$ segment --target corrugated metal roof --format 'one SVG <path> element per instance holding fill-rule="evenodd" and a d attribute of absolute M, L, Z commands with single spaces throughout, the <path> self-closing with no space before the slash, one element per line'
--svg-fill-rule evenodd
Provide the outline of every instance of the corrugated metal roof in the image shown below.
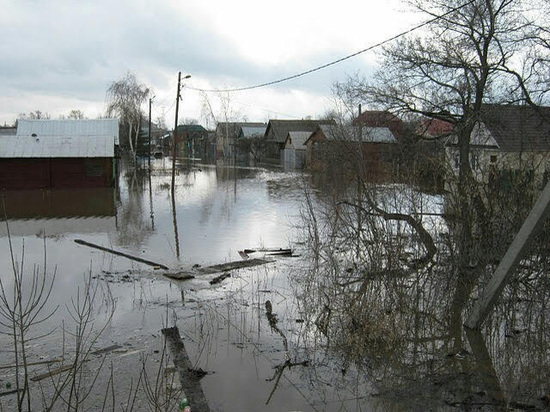
<path fill-rule="evenodd" d="M 83 158 L 114 157 L 114 136 L 82 136 L 78 137 L 56 136 L 49 135 L 41 137 L 25 136 L 10 136 L 0 139 L 0 158 Z"/>
<path fill-rule="evenodd" d="M 118 119 L 101 119 L 91 120 L 87 119 L 79 120 L 27 120 L 23 119 L 18 121 L 17 128 L 17 136 L 30 136 L 35 133 L 39 138 L 43 136 L 72 137 L 86 137 L 109 136 L 114 138 L 115 144 L 119 144 L 119 124 Z"/>

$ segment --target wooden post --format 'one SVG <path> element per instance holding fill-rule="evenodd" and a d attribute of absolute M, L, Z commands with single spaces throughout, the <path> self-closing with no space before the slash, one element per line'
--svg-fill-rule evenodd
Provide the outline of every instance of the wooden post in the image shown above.
<path fill-rule="evenodd" d="M 492 277 L 488 283 L 483 294 L 464 325 L 471 329 L 479 329 L 488 315 L 509 279 L 514 272 L 525 252 L 529 247 L 531 242 L 543 226 L 547 218 L 550 211 L 550 180 L 546 185 L 537 201 L 501 261 Z"/>

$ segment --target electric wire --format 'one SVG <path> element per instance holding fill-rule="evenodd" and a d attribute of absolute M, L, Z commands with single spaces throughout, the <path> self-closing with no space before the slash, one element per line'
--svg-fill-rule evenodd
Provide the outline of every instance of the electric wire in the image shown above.
<path fill-rule="evenodd" d="M 283 78 L 255 85 L 235 88 L 223 89 L 205 89 L 186 86 L 190 89 L 196 91 L 210 93 L 214 92 L 221 93 L 226 93 L 244 91 L 257 89 L 278 84 L 302 77 L 324 69 L 334 65 L 338 64 L 391 42 L 399 38 L 407 35 L 446 17 L 473 3 L 476 0 L 471 0 L 450 10 L 444 14 L 438 15 L 432 18 L 395 35 L 368 47 L 346 56 L 330 62 L 302 72 Z"/>

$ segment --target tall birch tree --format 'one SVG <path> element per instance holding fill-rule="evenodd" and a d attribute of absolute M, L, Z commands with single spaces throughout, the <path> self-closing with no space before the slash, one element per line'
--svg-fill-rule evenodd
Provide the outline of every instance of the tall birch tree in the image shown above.
<path fill-rule="evenodd" d="M 137 143 L 142 115 L 141 108 L 149 96 L 150 90 L 145 84 L 140 84 L 133 73 L 128 72 L 123 79 L 111 83 L 107 91 L 107 107 L 106 112 L 108 117 L 119 116 L 121 131 L 121 145 L 131 151 L 133 158 L 136 155 Z"/>

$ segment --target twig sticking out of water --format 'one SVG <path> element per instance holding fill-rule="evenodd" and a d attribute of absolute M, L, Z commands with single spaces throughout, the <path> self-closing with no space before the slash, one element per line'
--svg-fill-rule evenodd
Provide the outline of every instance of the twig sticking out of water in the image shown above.
<path fill-rule="evenodd" d="M 266 315 L 271 329 L 278 333 L 283 339 L 283 343 L 285 350 L 285 362 L 275 367 L 276 371 L 272 378 L 265 379 L 269 382 L 275 380 L 275 384 L 266 402 L 266 406 L 270 402 L 278 386 L 278 384 L 283 373 L 286 368 L 290 368 L 294 366 L 309 366 L 310 362 L 311 361 L 307 360 L 300 362 L 291 362 L 290 357 L 288 346 L 288 342 L 286 337 L 283 332 L 279 329 L 277 325 L 278 321 L 276 315 L 272 310 L 272 305 L 268 299 L 265 303 L 266 311 Z"/>

